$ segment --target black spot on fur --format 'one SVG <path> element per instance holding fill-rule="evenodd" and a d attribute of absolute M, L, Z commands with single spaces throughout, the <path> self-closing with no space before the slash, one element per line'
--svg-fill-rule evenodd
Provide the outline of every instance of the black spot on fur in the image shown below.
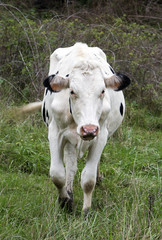
<path fill-rule="evenodd" d="M 70 112 L 72 115 L 71 103 L 70 97 L 69 99 L 69 104 Z"/>
<path fill-rule="evenodd" d="M 49 121 L 49 114 L 47 109 L 46 114 L 46 115 Z"/>
<path fill-rule="evenodd" d="M 45 94 L 46 96 L 48 92 L 48 89 L 46 89 Z"/>
<path fill-rule="evenodd" d="M 66 77 L 69 77 L 69 74 L 67 74 Z"/>
<path fill-rule="evenodd" d="M 45 109 L 45 103 L 44 101 L 43 110 L 43 119 L 46 124 L 46 120 Z"/>
<path fill-rule="evenodd" d="M 115 73 L 113 69 L 112 68 L 111 66 L 110 69 L 113 74 Z"/>
<path fill-rule="evenodd" d="M 123 115 L 123 104 L 121 102 L 120 107 L 120 113 L 122 117 Z"/>

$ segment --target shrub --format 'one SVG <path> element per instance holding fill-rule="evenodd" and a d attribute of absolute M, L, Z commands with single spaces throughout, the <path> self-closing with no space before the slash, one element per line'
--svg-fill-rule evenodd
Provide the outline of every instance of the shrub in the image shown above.
<path fill-rule="evenodd" d="M 128 21 L 126 14 L 122 17 L 115 17 L 111 16 L 106 13 L 101 16 L 97 16 L 86 12 L 70 16 L 63 15 L 59 16 L 56 12 L 52 13 L 45 12 L 42 16 L 42 18 L 38 18 L 37 13 L 33 9 L 23 14 L 18 8 L 3 4 L 1 8 L 3 12 L 1 19 L 0 30 L 3 34 L 1 40 L 0 55 L 1 53 L 1 76 L 0 81 L 2 98 L 6 96 L 10 100 L 17 99 L 27 101 L 35 100 L 42 97 L 43 93 L 42 81 L 48 75 L 49 56 L 57 47 L 66 47 L 72 45 L 77 41 L 85 42 L 91 46 L 97 46 L 103 49 L 107 56 L 109 62 L 116 71 L 120 71 L 126 74 L 131 78 L 132 82 L 131 86 L 126 90 L 126 94 L 129 99 L 134 100 L 139 104 L 145 105 L 154 110 L 160 110 L 160 104 L 159 97 L 160 93 L 160 37 L 161 39 L 160 31 L 156 28 L 151 26 Z"/>

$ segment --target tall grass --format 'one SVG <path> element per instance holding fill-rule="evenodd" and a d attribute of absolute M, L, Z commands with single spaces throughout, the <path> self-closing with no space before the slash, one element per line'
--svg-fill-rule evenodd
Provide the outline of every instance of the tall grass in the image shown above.
<path fill-rule="evenodd" d="M 129 121 L 129 117 L 127 113 L 126 119 L 122 126 L 112 138 L 108 142 L 102 155 L 100 168 L 103 175 L 103 181 L 96 188 L 93 194 L 93 199 L 92 208 L 88 220 L 84 219 L 81 212 L 82 208 L 83 196 L 80 184 L 80 175 L 85 162 L 85 158 L 78 160 L 78 169 L 74 184 L 74 209 L 71 215 L 64 209 L 60 209 L 57 200 L 57 192 L 48 175 L 50 161 L 49 160 L 49 155 L 47 135 L 47 129 L 41 121 L 40 114 L 30 116 L 25 121 L 17 123 L 8 118 L 4 110 L 1 112 L 0 133 L 0 181 L 1 185 L 0 196 L 0 239 L 59 239 L 81 239 L 98 239 L 127 240 L 156 239 L 160 239 L 160 219 L 161 215 L 160 208 L 160 182 L 161 138 L 162 135 L 158 127 L 158 122 L 151 131 L 149 126 L 151 119 L 148 113 L 144 112 L 147 119 L 144 127 L 137 126 L 135 117 Z M 137 115 L 140 110 L 130 107 L 130 111 L 136 111 Z"/>

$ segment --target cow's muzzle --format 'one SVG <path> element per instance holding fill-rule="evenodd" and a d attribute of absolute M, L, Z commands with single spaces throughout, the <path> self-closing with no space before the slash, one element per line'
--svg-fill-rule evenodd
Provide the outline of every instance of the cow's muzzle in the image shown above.
<path fill-rule="evenodd" d="M 85 125 L 81 127 L 80 132 L 80 137 L 84 140 L 89 140 L 89 141 L 95 138 L 98 134 L 98 130 L 99 130 L 98 126 L 94 125 Z"/>

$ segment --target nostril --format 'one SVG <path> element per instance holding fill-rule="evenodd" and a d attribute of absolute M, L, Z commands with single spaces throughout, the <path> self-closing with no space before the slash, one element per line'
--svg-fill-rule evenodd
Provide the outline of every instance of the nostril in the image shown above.
<path fill-rule="evenodd" d="M 93 133 L 97 132 L 97 126 L 94 130 L 93 128 Z"/>
<path fill-rule="evenodd" d="M 97 136 L 98 132 L 98 126 L 94 125 L 85 125 L 81 127 L 81 136 L 88 137 L 90 137 L 91 135 L 92 138 L 96 136 Z"/>
<path fill-rule="evenodd" d="M 83 126 L 82 128 L 84 133 L 88 133 L 88 129 L 87 128 Z"/>

